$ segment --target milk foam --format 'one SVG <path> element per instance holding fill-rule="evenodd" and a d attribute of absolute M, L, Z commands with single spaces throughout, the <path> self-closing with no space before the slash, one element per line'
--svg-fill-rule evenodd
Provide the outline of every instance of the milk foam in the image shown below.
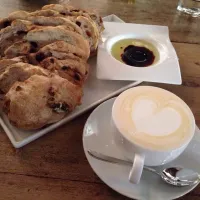
<path fill-rule="evenodd" d="M 138 132 L 143 132 L 146 134 L 153 136 L 164 136 L 172 134 L 172 133 L 178 129 L 180 125 L 182 120 L 180 114 L 174 109 L 169 107 L 159 108 L 156 102 L 144 97 L 145 98 L 140 98 L 134 102 L 133 101 L 132 112 L 132 119 Z"/>
<path fill-rule="evenodd" d="M 114 121 L 117 127 L 124 136 L 129 140 L 140 145 L 154 149 L 165 150 L 173 149 L 183 144 L 193 135 L 195 124 L 194 118 L 190 110 L 186 104 L 182 100 L 172 93 L 159 88 L 146 86 L 139 86 L 141 87 L 132 88 L 122 93 L 115 101 L 113 106 L 112 115 Z"/>

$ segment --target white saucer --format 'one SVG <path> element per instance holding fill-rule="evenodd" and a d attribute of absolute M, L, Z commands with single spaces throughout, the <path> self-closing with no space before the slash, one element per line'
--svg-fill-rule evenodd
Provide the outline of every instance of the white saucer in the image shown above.
<path fill-rule="evenodd" d="M 109 155 L 121 158 L 123 158 L 122 153 L 118 149 L 114 143 L 112 137 L 110 125 L 111 111 L 112 105 L 114 101 L 114 98 L 103 103 L 94 110 L 88 119 L 85 125 L 83 135 L 83 145 L 85 153 L 89 163 L 97 175 L 110 187 L 116 191 L 128 197 L 136 199 L 149 200 L 165 200 L 174 199 L 184 195 L 189 192 L 197 186 L 189 187 L 176 187 L 168 185 L 161 180 L 158 176 L 146 171 L 143 172 L 142 179 L 138 185 L 131 184 L 128 180 L 128 176 L 130 169 L 128 166 L 124 166 L 113 164 L 98 160 L 92 157 L 87 153 L 87 149 L 93 150 Z M 196 170 L 200 174 L 200 131 L 197 127 L 196 129 L 195 135 L 192 141 L 182 155 L 176 160 L 169 164 L 171 166 L 180 166 Z"/>

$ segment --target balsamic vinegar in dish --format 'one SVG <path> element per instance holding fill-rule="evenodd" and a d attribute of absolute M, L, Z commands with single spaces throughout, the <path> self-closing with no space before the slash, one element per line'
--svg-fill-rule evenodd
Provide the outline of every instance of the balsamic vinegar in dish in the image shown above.
<path fill-rule="evenodd" d="M 157 49 L 150 43 L 143 40 L 135 39 L 125 39 L 117 41 L 112 47 L 111 50 L 111 55 L 121 62 L 131 66 L 140 67 L 145 67 L 150 66 L 154 64 L 158 61 L 159 57 L 159 54 Z"/>

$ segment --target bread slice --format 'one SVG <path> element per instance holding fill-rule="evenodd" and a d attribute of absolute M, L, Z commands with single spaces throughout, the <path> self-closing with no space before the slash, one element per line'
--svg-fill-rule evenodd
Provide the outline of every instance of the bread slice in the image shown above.
<path fill-rule="evenodd" d="M 28 57 L 29 58 L 31 63 L 36 64 L 37 64 L 44 60 L 45 58 L 50 57 L 54 57 L 58 59 L 65 59 L 70 57 L 71 58 L 75 60 L 80 60 L 82 59 L 86 61 L 88 57 L 88 53 L 87 53 L 83 50 L 75 46 L 63 41 L 57 41 L 47 45 L 40 49 L 37 53 L 29 54 Z"/>
<path fill-rule="evenodd" d="M 52 109 L 47 106 L 48 92 L 51 85 L 49 78 L 44 76 L 34 75 L 27 80 L 23 82 L 17 82 L 11 87 L 9 91 L 6 95 L 3 105 L 3 109 L 5 113 L 7 113 L 8 118 L 12 124 L 19 128 L 27 130 L 32 129 L 37 129 L 47 124 L 53 113 Z M 63 114 L 62 118 L 65 115 Z"/>
<path fill-rule="evenodd" d="M 11 25 L 12 21 L 17 20 L 15 19 L 27 20 L 28 17 L 37 16 L 44 16 L 48 17 L 53 16 L 60 16 L 60 13 L 54 10 L 39 10 L 34 12 L 28 13 L 30 12 L 23 11 L 19 10 L 21 11 L 16 11 L 11 13 L 7 18 L 4 18 L 0 20 L 0 30 L 7 27 Z"/>
<path fill-rule="evenodd" d="M 3 59 L 1 60 L 0 61 L 0 74 L 2 74 L 6 71 L 7 67 L 8 67 L 13 64 L 18 62 L 15 61 L 10 59 Z"/>
<path fill-rule="evenodd" d="M 36 52 L 37 50 L 37 44 L 35 43 L 28 42 L 24 40 L 20 40 L 22 41 L 18 41 L 13 44 L 7 48 L 4 52 L 6 58 L 12 58 L 20 56 L 26 55 L 30 53 Z"/>
<path fill-rule="evenodd" d="M 13 62 L 15 61 L 11 60 L 10 61 L 10 62 L 11 65 L 8 65 L 9 61 L 7 59 L 7 63 L 5 68 L 4 66 L 4 72 L 0 74 L 0 91 L 1 91 L 6 94 L 14 83 L 17 81 L 21 81 L 22 82 L 29 78 L 31 76 L 35 74 L 37 74 L 47 76 L 49 75 L 49 72 L 46 70 L 40 67 L 31 65 L 27 63 L 23 63 L 21 62 L 11 64 Z"/>
<path fill-rule="evenodd" d="M 27 17 L 27 20 L 32 22 L 34 24 L 42 26 L 57 26 L 62 25 L 67 30 L 72 31 L 78 33 L 82 35 L 83 33 L 82 29 L 79 26 L 68 19 L 63 17 L 54 17 L 38 16 L 29 16 L 31 17 Z"/>
<path fill-rule="evenodd" d="M 44 68 L 47 69 L 52 72 L 56 73 L 60 76 L 66 79 L 75 84 L 82 85 L 83 85 L 87 77 L 89 68 L 87 63 L 84 61 L 79 61 L 72 59 L 59 60 L 53 57 L 49 57 L 45 59 L 39 64 Z"/>
<path fill-rule="evenodd" d="M 9 121 L 19 128 L 24 129 L 37 129 L 42 127 L 45 125 L 58 121 L 64 117 L 68 113 L 74 109 L 80 102 L 82 95 L 82 88 L 71 83 L 67 80 L 60 77 L 56 75 L 52 77 L 47 77 L 38 75 L 34 75 L 30 77 L 30 78 L 23 82 L 16 82 L 11 88 L 5 97 L 4 106 L 4 111 L 7 113 Z"/>
<path fill-rule="evenodd" d="M 74 32 L 66 30 L 65 29 L 63 26 L 58 26 L 56 27 L 49 27 L 37 28 L 28 32 L 25 38 L 28 41 L 38 42 L 42 42 L 49 41 L 47 42 L 60 41 L 65 41 L 65 42 L 77 47 L 85 52 L 86 57 L 88 58 L 90 53 L 90 49 L 89 46 L 88 41 L 84 39 L 84 37 Z"/>
<path fill-rule="evenodd" d="M 53 10 L 58 12 L 63 15 L 70 15 L 70 10 L 73 9 L 74 9 L 74 7 L 69 5 L 54 4 L 49 4 L 44 6 L 43 5 L 42 10 Z"/>
<path fill-rule="evenodd" d="M 29 13 L 25 11 L 17 11 L 13 12 L 6 18 L 1 19 L 0 22 L 0 30 L 7 27 L 11 25 L 12 21 L 16 19 L 25 19 L 27 18 Z"/>
<path fill-rule="evenodd" d="M 12 59 L 7 59 L 5 58 L 0 60 L 0 74 L 1 74 L 5 71 L 7 67 L 15 63 L 22 62 L 27 63 L 28 62 L 26 57 L 20 56 L 22 57 L 16 57 Z"/>
<path fill-rule="evenodd" d="M 83 16 L 79 16 L 72 19 L 76 22 L 75 23 L 79 25 L 83 32 L 86 39 L 89 41 L 90 47 L 91 52 L 95 51 L 97 48 L 100 36 L 97 28 L 93 21 L 89 18 L 87 18 Z"/>
<path fill-rule="evenodd" d="M 3 57 L 4 53 L 4 51 L 11 45 L 16 42 L 23 40 L 23 38 L 29 30 L 33 29 L 38 26 L 33 25 L 31 22 L 23 20 L 15 20 L 10 24 L 12 25 L 5 28 L 0 31 L 0 53 Z"/>
<path fill-rule="evenodd" d="M 91 18 L 95 23 L 100 33 L 104 30 L 103 22 L 102 19 L 98 13 L 94 11 L 88 11 L 80 9 L 77 9 L 69 5 L 63 4 L 64 5 L 56 4 L 49 4 L 42 7 L 42 10 L 53 10 L 57 11 L 61 14 L 65 16 L 84 16 L 88 18 Z"/>

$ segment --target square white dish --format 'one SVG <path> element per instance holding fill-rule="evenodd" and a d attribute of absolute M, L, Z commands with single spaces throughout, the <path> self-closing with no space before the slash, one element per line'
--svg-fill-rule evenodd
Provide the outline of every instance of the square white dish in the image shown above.
<path fill-rule="evenodd" d="M 87 81 L 84 87 L 84 96 L 82 100 L 82 105 L 78 107 L 70 114 L 60 121 L 58 122 L 43 128 L 39 130 L 31 131 L 24 131 L 17 128 L 11 125 L 7 117 L 4 113 L 0 113 L 0 123 L 9 138 L 11 142 L 15 148 L 19 148 L 35 140 L 69 121 L 80 115 L 85 112 L 91 108 L 112 97 L 129 88 L 137 85 L 141 83 L 140 81 L 112 81 L 98 80 L 96 77 L 96 57 L 89 59 L 90 69 L 90 73 Z M 110 15 L 103 18 L 104 21 L 119 22 L 123 22 L 121 19 L 114 15 Z"/>
<path fill-rule="evenodd" d="M 135 24 L 129 23 L 117 23 L 105 22 L 105 31 L 102 36 L 104 41 L 99 45 L 97 60 L 97 78 L 107 80 L 134 80 L 154 82 L 167 83 L 174 84 L 178 84 L 178 85 L 182 83 L 180 68 L 177 55 L 175 50 L 169 38 L 169 32 L 168 27 L 164 26 L 146 25 Z M 111 51 L 112 45 L 118 41 L 124 39 L 131 39 L 129 38 L 143 40 L 149 43 L 155 47 L 158 51 L 158 61 L 151 66 L 147 67 L 135 67 L 127 65 L 119 61 L 112 56 Z"/>

